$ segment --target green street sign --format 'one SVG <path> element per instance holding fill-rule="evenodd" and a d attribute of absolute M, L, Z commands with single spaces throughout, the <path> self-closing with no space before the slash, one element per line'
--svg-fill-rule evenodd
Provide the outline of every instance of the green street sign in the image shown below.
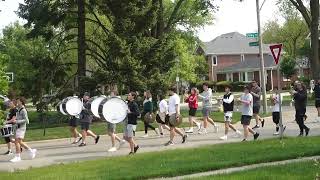
<path fill-rule="evenodd" d="M 258 38 L 258 33 L 247 33 L 246 36 L 248 38 Z"/>
<path fill-rule="evenodd" d="M 249 42 L 249 45 L 250 47 L 255 46 L 259 46 L 259 42 Z"/>

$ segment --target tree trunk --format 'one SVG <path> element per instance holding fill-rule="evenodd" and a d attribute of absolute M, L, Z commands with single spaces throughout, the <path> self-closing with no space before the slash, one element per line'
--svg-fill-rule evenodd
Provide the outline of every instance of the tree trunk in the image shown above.
<path fill-rule="evenodd" d="M 320 77 L 320 72 L 319 74 L 320 69 L 319 56 L 319 32 L 318 28 L 319 22 L 319 0 L 312 0 L 310 1 L 311 19 L 311 25 L 310 29 L 311 33 L 311 57 L 310 61 L 311 65 L 312 77 L 315 79 L 319 79 Z"/>
<path fill-rule="evenodd" d="M 86 53 L 85 34 L 85 0 L 77 0 L 78 6 L 78 50 L 78 69 L 77 73 L 78 83 L 77 82 L 78 87 L 75 88 L 78 89 L 78 90 L 80 94 L 84 92 L 83 84 L 81 79 L 86 76 Z"/>

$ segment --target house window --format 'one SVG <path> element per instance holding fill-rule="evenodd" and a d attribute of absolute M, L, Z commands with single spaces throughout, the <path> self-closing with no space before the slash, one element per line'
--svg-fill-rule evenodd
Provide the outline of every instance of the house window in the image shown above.
<path fill-rule="evenodd" d="M 212 60 L 211 58 L 212 62 L 212 66 L 217 66 L 217 56 L 211 56 Z"/>
<path fill-rule="evenodd" d="M 240 81 L 245 82 L 246 80 L 246 73 L 244 72 L 240 72 L 240 76 L 239 77 Z"/>
<path fill-rule="evenodd" d="M 227 73 L 226 76 L 226 80 L 229 81 L 233 81 L 233 73 Z"/>
<path fill-rule="evenodd" d="M 247 81 L 249 82 L 254 80 L 254 72 L 247 72 Z"/>
<path fill-rule="evenodd" d="M 245 58 L 244 54 L 241 54 L 241 62 L 244 62 Z"/>

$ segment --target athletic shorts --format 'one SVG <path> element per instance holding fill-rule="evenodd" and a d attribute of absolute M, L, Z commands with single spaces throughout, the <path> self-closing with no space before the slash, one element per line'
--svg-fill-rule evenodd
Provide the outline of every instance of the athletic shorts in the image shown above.
<path fill-rule="evenodd" d="M 26 129 L 24 128 L 18 128 L 16 129 L 16 133 L 15 137 L 20 139 L 24 139 L 26 131 Z"/>
<path fill-rule="evenodd" d="M 279 123 L 280 119 L 280 113 L 278 112 L 272 112 L 272 118 L 274 123 L 277 124 Z"/>
<path fill-rule="evenodd" d="M 320 100 L 316 100 L 315 103 L 315 107 L 318 108 L 320 107 Z"/>
<path fill-rule="evenodd" d="M 253 106 L 253 114 L 259 114 L 260 110 L 260 105 L 255 105 L 257 106 Z"/>
<path fill-rule="evenodd" d="M 232 122 L 232 120 L 233 112 L 229 111 L 230 112 L 225 112 L 224 115 L 225 122 Z"/>
<path fill-rule="evenodd" d="M 202 112 L 203 116 L 205 117 L 209 117 L 212 109 L 211 107 L 203 107 Z"/>
<path fill-rule="evenodd" d="M 6 143 L 10 143 L 11 141 L 10 137 L 4 137 L 4 139 Z"/>
<path fill-rule="evenodd" d="M 242 115 L 241 118 L 241 124 L 244 125 L 250 125 L 250 123 L 252 116 L 244 115 Z"/>
<path fill-rule="evenodd" d="M 181 122 L 177 122 L 182 120 L 181 117 L 178 119 L 176 118 L 176 114 L 173 114 L 169 116 L 169 118 L 168 123 L 169 127 L 174 127 L 178 126 Z"/>
<path fill-rule="evenodd" d="M 136 129 L 136 125 L 128 124 L 127 123 L 124 127 L 124 137 L 130 137 L 128 138 L 134 137 L 134 132 Z"/>
<path fill-rule="evenodd" d="M 81 130 L 84 130 L 88 131 L 90 127 L 90 123 L 88 122 L 81 122 L 80 124 L 81 126 Z"/>
<path fill-rule="evenodd" d="M 189 116 L 195 117 L 197 110 L 197 108 L 190 108 L 189 111 Z"/>
<path fill-rule="evenodd" d="M 72 117 L 69 121 L 69 126 L 73 127 L 77 127 L 78 125 L 78 121 L 77 123 L 78 120 L 74 117 Z"/>
<path fill-rule="evenodd" d="M 115 133 L 116 128 L 116 124 L 111 123 L 107 122 L 107 127 L 108 133 Z"/>

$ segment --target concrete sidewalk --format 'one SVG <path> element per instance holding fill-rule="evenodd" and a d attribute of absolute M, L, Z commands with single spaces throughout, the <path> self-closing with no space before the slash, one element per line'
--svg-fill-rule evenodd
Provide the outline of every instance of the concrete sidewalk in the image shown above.
<path fill-rule="evenodd" d="M 110 139 L 106 136 L 102 136 L 99 143 L 96 146 L 92 138 L 88 138 L 88 143 L 86 147 L 78 147 L 75 145 L 71 145 L 71 139 L 62 139 L 33 142 L 28 143 L 32 148 L 36 148 L 38 151 L 37 157 L 30 161 L 25 150 L 22 154 L 23 161 L 16 163 L 12 163 L 8 161 L 14 156 L 10 156 L 0 155 L 0 171 L 10 171 L 26 169 L 33 167 L 40 167 L 54 164 L 67 163 L 89 160 L 113 156 L 120 156 L 127 155 L 129 152 L 128 144 L 124 145 L 121 149 L 116 152 L 112 153 L 107 152 L 107 150 L 110 146 Z M 150 131 L 150 137 L 146 138 L 141 138 L 144 132 L 138 132 L 136 135 L 136 140 L 141 148 L 137 153 L 159 151 L 180 148 L 195 148 L 203 145 L 225 143 L 236 142 L 240 142 L 243 138 L 234 138 L 230 137 L 226 142 L 219 139 L 223 134 L 224 130 L 223 124 L 220 124 L 220 129 L 218 133 L 213 133 L 213 128 L 208 129 L 209 134 L 203 135 L 196 134 L 190 134 L 185 144 L 181 144 L 181 137 L 176 137 L 175 141 L 176 145 L 168 147 L 162 145 L 169 140 L 168 133 L 162 138 L 157 137 L 154 133 Z M 299 132 L 297 124 L 293 121 L 294 117 L 294 109 L 287 107 L 284 111 L 284 121 L 287 128 L 285 134 L 287 136 L 296 136 Z M 312 107 L 308 107 L 307 113 L 309 118 L 306 124 L 311 128 L 310 135 L 313 136 L 320 135 L 320 123 L 312 123 L 316 116 L 316 110 Z M 265 127 L 259 130 L 261 135 L 258 139 L 272 138 L 275 127 L 271 119 L 267 117 Z M 5 145 L 0 145 L 0 153 L 4 153 L 6 149 Z M 242 131 L 241 123 L 235 126 Z M 255 124 L 253 120 L 251 124 Z M 67 128 L 65 133 L 68 133 Z"/>

